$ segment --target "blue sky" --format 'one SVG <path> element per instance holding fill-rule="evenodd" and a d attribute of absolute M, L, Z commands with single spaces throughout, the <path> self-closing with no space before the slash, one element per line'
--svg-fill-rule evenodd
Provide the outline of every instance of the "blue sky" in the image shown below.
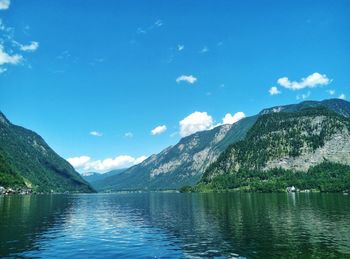
<path fill-rule="evenodd" d="M 69 1 L 25 0 L 0 0 L 0 109 L 12 122 L 38 132 L 56 152 L 65 158 L 76 158 L 73 163 L 79 171 L 98 170 L 103 171 L 139 162 L 142 156 L 148 156 L 176 143 L 180 138 L 197 130 L 207 129 L 219 124 L 226 114 L 226 123 L 232 123 L 238 118 L 255 114 L 265 107 L 298 102 L 304 99 L 317 100 L 349 96 L 350 34 L 349 1 L 213 1 L 106 1 L 79 0 Z"/>

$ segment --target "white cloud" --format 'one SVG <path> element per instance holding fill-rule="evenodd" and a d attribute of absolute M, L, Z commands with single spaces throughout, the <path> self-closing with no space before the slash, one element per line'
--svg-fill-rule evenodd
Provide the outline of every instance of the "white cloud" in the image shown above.
<path fill-rule="evenodd" d="M 246 117 L 246 115 L 242 112 L 236 112 L 235 114 L 227 113 L 222 120 L 222 123 L 220 123 L 214 124 L 214 121 L 212 117 L 206 112 L 200 112 L 196 111 L 189 115 L 179 122 L 179 126 L 180 130 L 179 133 L 181 137 L 185 137 L 199 131 L 208 130 L 212 129 L 212 128 L 226 124 L 233 124 L 242 119 Z M 177 132 L 171 134 L 171 138 L 172 137 L 176 136 Z"/>
<path fill-rule="evenodd" d="M 270 88 L 269 91 L 270 95 L 277 95 L 281 94 L 281 91 L 275 86 L 274 86 Z"/>
<path fill-rule="evenodd" d="M 86 164 L 83 169 L 86 171 L 90 170 L 103 171 L 110 170 L 118 168 L 124 168 L 133 165 L 136 159 L 133 157 L 126 155 L 121 155 L 114 158 L 107 158 L 103 160 L 100 160 L 92 161 Z"/>
<path fill-rule="evenodd" d="M 100 137 L 104 135 L 100 132 L 96 131 L 91 131 L 89 134 L 93 136 Z"/>
<path fill-rule="evenodd" d="M 197 80 L 197 78 L 192 75 L 183 75 L 179 76 L 176 80 L 177 83 L 179 83 L 183 81 L 188 83 L 190 84 L 194 84 Z"/>
<path fill-rule="evenodd" d="M 87 164 L 91 159 L 89 156 L 79 156 L 81 157 L 76 157 L 68 158 L 67 161 L 75 168 L 80 168 Z"/>
<path fill-rule="evenodd" d="M 158 135 L 164 133 L 167 129 L 166 125 L 161 125 L 159 126 L 158 126 L 151 130 L 151 134 L 154 135 Z"/>
<path fill-rule="evenodd" d="M 16 52 L 21 51 L 33 51 L 38 48 L 39 44 L 38 42 L 33 41 L 28 45 L 23 45 L 17 42 L 15 38 L 15 30 L 13 27 L 9 27 L 4 24 L 0 17 L 0 75 L 8 70 L 7 65 L 16 65 L 21 64 L 24 59 L 23 55 Z M 11 1 L 7 0 L 0 0 L 0 9 L 4 10 L 9 8 Z M 28 65 L 29 69 L 31 66 L 29 63 Z M 6 50 L 5 48 L 6 45 Z"/>
<path fill-rule="evenodd" d="M 144 161 L 147 157 L 145 156 L 141 156 L 136 158 L 128 155 L 121 155 L 114 158 L 108 158 L 101 160 L 93 160 L 88 156 L 84 156 L 68 158 L 67 160 L 76 170 L 91 171 L 104 172 L 109 171 L 115 169 L 126 168 L 140 163 Z"/>
<path fill-rule="evenodd" d="M 337 98 L 344 100 L 346 99 L 345 93 L 344 95 L 343 93 Z"/>
<path fill-rule="evenodd" d="M 200 112 L 196 111 L 185 118 L 179 122 L 180 130 L 180 136 L 183 137 L 187 136 L 199 131 L 207 130 L 213 127 L 213 118 L 205 112 Z"/>
<path fill-rule="evenodd" d="M 35 41 L 32 41 L 30 44 L 26 45 L 21 45 L 20 48 L 22 51 L 32 52 L 36 50 L 37 50 L 38 46 L 39 48 L 39 43 Z"/>
<path fill-rule="evenodd" d="M 242 119 L 246 117 L 246 115 L 242 112 L 238 112 L 233 115 L 232 115 L 229 113 L 227 113 L 223 119 L 223 123 L 221 124 L 233 124 Z"/>
<path fill-rule="evenodd" d="M 288 77 L 284 77 L 280 78 L 277 80 L 278 84 L 288 89 L 294 90 L 298 90 L 306 88 L 313 88 L 319 86 L 327 85 L 332 81 L 325 74 L 321 74 L 316 72 L 312 74 L 305 78 L 302 78 L 300 82 L 292 81 L 289 80 Z"/>
<path fill-rule="evenodd" d="M 335 90 L 327 90 L 327 91 L 330 95 L 334 95 L 335 94 Z"/>
<path fill-rule="evenodd" d="M 131 132 L 127 132 L 123 135 L 127 138 L 133 138 L 133 133 Z"/>
<path fill-rule="evenodd" d="M 5 10 L 9 8 L 10 4 L 10 0 L 0 0 L 0 10 Z"/>
<path fill-rule="evenodd" d="M 183 50 L 185 46 L 183 45 L 178 44 L 177 46 L 177 50 L 180 51 L 182 51 Z"/>
<path fill-rule="evenodd" d="M 135 159 L 133 163 L 134 163 L 134 165 L 141 163 L 148 158 L 146 157 L 148 156 L 143 156 L 145 155 L 141 156 Z"/>
<path fill-rule="evenodd" d="M 3 65 L 10 64 L 14 65 L 18 64 L 22 61 L 23 57 L 21 55 L 17 54 L 12 55 L 7 53 L 4 50 L 4 48 L 1 44 L 0 47 L 0 66 Z"/>

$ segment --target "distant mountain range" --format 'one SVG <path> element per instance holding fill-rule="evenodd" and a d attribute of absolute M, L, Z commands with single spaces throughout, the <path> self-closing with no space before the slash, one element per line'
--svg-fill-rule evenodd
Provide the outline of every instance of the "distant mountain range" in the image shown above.
<path fill-rule="evenodd" d="M 262 110 L 258 115 L 245 118 L 232 125 L 223 125 L 207 131 L 198 132 L 182 139 L 174 146 L 170 146 L 158 154 L 151 156 L 140 164 L 132 167 L 114 176 L 108 177 L 108 185 L 102 185 L 98 188 L 105 191 L 128 190 L 148 190 L 175 189 L 188 185 L 194 185 L 200 181 L 204 173 L 207 180 L 215 176 L 240 167 L 247 167 L 263 169 L 270 169 L 278 167 L 296 170 L 306 170 L 313 166 L 329 160 L 339 163 L 348 163 L 350 159 L 350 139 L 347 134 L 347 123 L 350 116 L 350 102 L 338 99 L 331 99 L 322 101 L 308 101 L 297 104 L 278 106 Z M 262 141 L 269 136 L 270 141 Z M 219 157 L 220 161 L 216 162 Z"/>
<path fill-rule="evenodd" d="M 115 176 L 123 172 L 128 169 L 116 169 L 106 173 L 88 172 L 81 174 L 84 180 L 85 180 L 98 191 L 103 191 L 106 189 L 108 189 L 111 177 L 113 178 Z"/>
<path fill-rule="evenodd" d="M 40 136 L 34 132 L 19 126 L 14 125 L 6 118 L 4 114 L 0 112 L 0 186 L 9 187 L 26 187 L 38 192 L 94 192 L 94 190 L 74 169 L 67 161 L 54 152 Z"/>

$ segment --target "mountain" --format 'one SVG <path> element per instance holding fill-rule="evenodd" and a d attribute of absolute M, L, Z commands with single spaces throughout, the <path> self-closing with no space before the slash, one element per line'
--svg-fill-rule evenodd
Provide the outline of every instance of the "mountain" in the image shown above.
<path fill-rule="evenodd" d="M 305 101 L 297 104 L 293 104 L 281 106 L 277 106 L 270 108 L 262 110 L 259 114 L 260 115 L 279 112 L 297 112 L 307 108 L 311 108 L 324 107 L 337 113 L 345 117 L 349 118 L 350 116 L 350 107 L 349 102 L 341 99 L 326 99 L 328 100 L 318 101 Z"/>
<path fill-rule="evenodd" d="M 91 183 L 95 181 L 103 178 L 104 176 L 103 174 L 95 172 L 85 172 L 87 173 L 82 173 L 81 175 L 84 180 L 91 184 Z"/>
<path fill-rule="evenodd" d="M 350 103 L 346 101 L 338 99 L 331 99 L 322 101 L 308 101 L 295 104 L 274 107 L 262 110 L 258 115 L 245 118 L 232 125 L 225 125 L 219 126 L 211 130 L 199 132 L 181 139 L 175 146 L 170 146 L 158 154 L 151 156 L 140 164 L 130 168 L 119 175 L 108 178 L 108 186 L 99 186 L 100 190 L 110 191 L 117 190 L 137 190 L 144 189 L 148 190 L 165 189 L 173 189 L 188 185 L 195 185 L 201 178 L 203 174 L 210 164 L 214 162 L 227 147 L 244 139 L 247 133 L 260 117 L 270 114 L 277 114 L 281 112 L 290 112 L 294 113 L 309 108 L 323 107 L 345 117 L 350 117 Z"/>
<path fill-rule="evenodd" d="M 73 192 L 94 192 L 94 189 L 84 180 L 81 177 L 67 161 L 54 152 L 40 136 L 34 132 L 19 126 L 14 125 L 6 118 L 4 114 L 0 112 L 0 186 L 27 187 L 39 192 L 49 192 L 52 190 L 56 192 L 62 192 L 66 191 Z"/>
<path fill-rule="evenodd" d="M 25 183 L 22 177 L 11 168 L 13 167 L 9 164 L 9 160 L 7 156 L 5 156 L 5 152 L 3 151 L 1 147 L 0 148 L 0 186 L 6 187 L 10 187 L 15 186 L 24 187 Z"/>
<path fill-rule="evenodd" d="M 109 184 L 109 177 L 112 177 L 121 173 L 125 171 L 127 169 L 123 168 L 125 169 L 116 169 L 105 173 L 89 172 L 81 174 L 84 180 L 86 180 L 92 186 L 97 190 L 102 190 L 108 186 Z"/>
<path fill-rule="evenodd" d="M 158 154 L 151 156 L 142 163 L 132 167 L 117 175 L 105 179 L 108 185 L 102 185 L 97 188 L 100 190 L 108 191 L 119 190 L 144 190 L 173 189 L 179 188 L 184 185 L 194 185 L 199 181 L 203 173 L 209 164 L 215 161 L 219 154 L 227 148 L 230 144 L 243 139 L 247 131 L 255 122 L 258 117 L 254 116 L 253 117 L 245 118 L 232 125 L 223 125 L 210 130 L 198 132 L 183 138 L 174 146 L 170 146 Z"/>
<path fill-rule="evenodd" d="M 281 178 L 278 182 L 276 176 L 303 179 L 306 175 L 310 176 L 314 172 L 320 172 L 309 181 L 319 181 L 324 170 L 329 170 L 329 178 L 325 178 L 328 182 L 332 180 L 332 174 L 338 174 L 338 179 L 345 180 L 336 183 L 337 186 L 348 182 L 344 188 L 350 188 L 350 121 L 348 113 L 350 103 L 341 100 L 321 102 L 328 105 L 314 105 L 316 102 L 308 102 L 304 105 L 283 107 L 277 113 L 273 109 L 265 110 L 247 134 L 245 139 L 233 144 L 225 150 L 214 163 L 210 165 L 203 176 L 202 183 L 220 185 L 240 187 L 254 184 L 262 180 L 269 182 L 273 178 L 276 184 L 281 184 Z M 299 173 L 299 177 L 292 173 Z M 330 109 L 338 110 L 337 113 Z"/>

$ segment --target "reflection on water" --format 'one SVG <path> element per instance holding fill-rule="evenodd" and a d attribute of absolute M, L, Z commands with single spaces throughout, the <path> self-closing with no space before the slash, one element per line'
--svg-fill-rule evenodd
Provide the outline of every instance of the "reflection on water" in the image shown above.
<path fill-rule="evenodd" d="M 0 256 L 69 257 L 192 257 L 212 257 L 216 256 L 233 257 L 278 257 L 282 256 L 293 257 L 305 256 L 326 257 L 339 257 L 350 256 L 350 197 L 340 194 L 268 194 L 246 193 L 200 194 L 157 193 L 144 193 L 140 194 L 102 194 L 80 195 L 16 196 L 0 197 Z"/>
<path fill-rule="evenodd" d="M 0 255 L 7 255 L 31 249 L 36 249 L 37 244 L 36 242 L 41 239 L 41 234 L 52 228 L 55 222 L 67 212 L 71 205 L 63 196 L 27 196 L 0 196 Z"/>

